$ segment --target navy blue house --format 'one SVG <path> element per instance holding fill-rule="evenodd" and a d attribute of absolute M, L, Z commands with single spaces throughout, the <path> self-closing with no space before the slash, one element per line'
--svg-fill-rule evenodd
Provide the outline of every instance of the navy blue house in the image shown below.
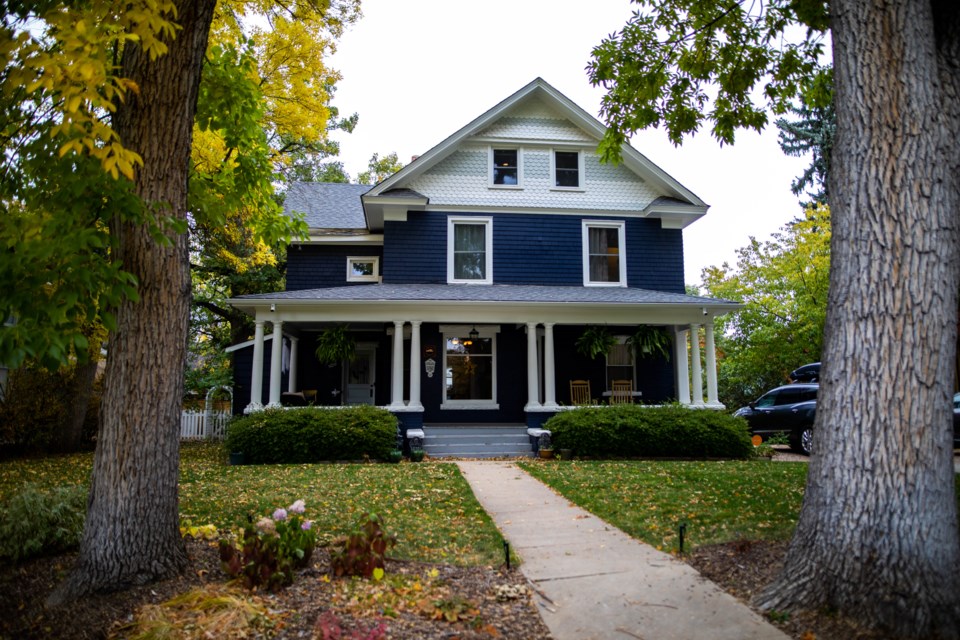
<path fill-rule="evenodd" d="M 572 394 L 588 384 L 587 403 L 630 401 L 652 404 L 668 401 L 718 408 L 712 319 L 739 306 L 730 302 L 684 294 L 682 229 L 705 214 L 708 205 L 630 146 L 624 146 L 621 164 L 601 164 L 596 149 L 605 127 L 541 79 L 536 79 L 376 186 L 306 183 L 289 185 L 286 210 L 305 215 L 311 237 L 289 246 L 286 291 L 234 298 L 231 304 L 255 317 L 255 339 L 234 347 L 235 405 L 248 411 L 279 404 L 291 392 L 319 405 L 376 404 L 396 413 L 405 429 L 485 423 L 539 425 L 548 417 L 579 402 Z M 314 354 L 320 333 L 334 327 L 345 327 L 356 341 L 356 357 L 337 365 L 319 364 Z M 662 328 L 672 340 L 671 358 L 634 353 L 625 340 L 644 325 Z M 574 347 L 587 327 L 605 327 L 617 340 L 608 353 L 591 360 Z"/>

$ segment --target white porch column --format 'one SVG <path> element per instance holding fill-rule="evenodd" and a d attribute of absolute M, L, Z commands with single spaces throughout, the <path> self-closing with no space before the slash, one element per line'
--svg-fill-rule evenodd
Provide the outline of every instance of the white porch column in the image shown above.
<path fill-rule="evenodd" d="M 723 405 L 718 401 L 716 355 L 715 348 L 713 319 L 711 318 L 709 322 L 705 324 L 705 347 L 707 391 L 707 405 L 711 407 L 723 408 Z"/>
<path fill-rule="evenodd" d="M 690 379 L 688 363 L 688 340 L 687 336 L 689 332 L 685 330 L 679 330 L 675 332 L 674 349 L 674 357 L 676 365 L 678 401 L 684 405 L 690 405 Z"/>
<path fill-rule="evenodd" d="M 282 322 L 274 319 L 273 324 L 273 334 L 271 358 L 270 381 L 269 402 L 268 406 L 280 407 L 282 368 L 282 347 L 283 343 L 282 332 Z"/>
<path fill-rule="evenodd" d="M 423 321 L 411 321 L 410 372 L 410 395 L 408 407 L 412 409 L 423 410 L 420 397 L 421 377 L 420 365 L 421 353 L 421 345 L 420 328 Z"/>
<path fill-rule="evenodd" d="M 537 352 L 537 323 L 529 322 L 526 324 L 527 330 L 527 366 L 528 400 L 524 410 L 538 409 L 542 406 L 539 400 L 539 392 Z"/>
<path fill-rule="evenodd" d="M 258 319 L 255 323 L 255 333 L 253 349 L 253 361 L 251 374 L 250 395 L 250 402 L 243 412 L 248 413 L 261 410 L 263 407 L 262 401 L 263 395 L 263 360 L 264 338 L 264 321 Z"/>
<path fill-rule="evenodd" d="M 544 408 L 553 409 L 557 409 L 556 398 L 555 367 L 554 336 L 553 331 L 554 323 L 544 323 Z"/>
<path fill-rule="evenodd" d="M 392 355 L 391 398 L 391 408 L 400 408 L 404 407 L 402 370 L 403 362 L 403 335 L 404 321 L 394 321 L 394 331 Z"/>
<path fill-rule="evenodd" d="M 700 360 L 701 356 L 699 341 L 699 324 L 691 324 L 690 329 L 691 351 L 690 350 L 691 366 L 692 373 L 691 376 L 692 389 L 691 387 L 692 396 L 691 400 L 693 405 L 700 406 L 704 405 L 703 398 L 702 368 Z"/>
<path fill-rule="evenodd" d="M 298 344 L 298 338 L 290 336 L 290 356 L 289 363 L 288 386 L 288 392 L 293 393 L 297 391 L 297 374 L 298 358 L 297 354 Z"/>

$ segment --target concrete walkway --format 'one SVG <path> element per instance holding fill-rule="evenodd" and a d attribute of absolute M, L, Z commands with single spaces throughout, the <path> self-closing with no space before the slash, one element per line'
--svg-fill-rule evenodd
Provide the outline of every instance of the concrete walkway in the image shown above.
<path fill-rule="evenodd" d="M 535 598 L 542 617 L 556 640 L 585 640 L 589 639 L 700 640 L 789 640 L 787 636 L 680 560 L 633 539 L 606 522 L 577 507 L 510 462 L 463 461 L 457 464 L 480 502 L 522 560 L 521 571 L 540 592 Z"/>

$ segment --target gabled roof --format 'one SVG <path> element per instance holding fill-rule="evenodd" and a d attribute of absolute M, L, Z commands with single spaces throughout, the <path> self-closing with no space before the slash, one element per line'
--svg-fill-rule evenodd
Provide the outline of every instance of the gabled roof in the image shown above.
<path fill-rule="evenodd" d="M 367 229 L 361 198 L 371 187 L 367 185 L 340 183 L 294 182 L 287 188 L 284 206 L 285 213 L 303 213 L 309 229 L 329 229 L 362 230 Z"/>
<path fill-rule="evenodd" d="M 372 188 L 362 197 L 368 228 L 380 228 L 385 210 L 395 204 L 389 196 L 391 190 L 404 187 L 413 179 L 421 175 L 456 151 L 459 145 L 468 138 L 481 132 L 518 105 L 530 98 L 537 97 L 593 137 L 599 143 L 607 129 L 601 122 L 581 108 L 541 78 L 536 79 L 469 123 L 396 173 Z M 670 213 L 674 223 L 683 226 L 703 215 L 708 207 L 701 199 L 631 146 L 625 143 L 622 152 L 622 163 L 643 179 L 654 185 L 679 206 L 671 207 Z M 661 217 L 661 211 L 649 208 L 644 212 L 652 217 Z M 427 204 L 424 198 L 423 207 Z"/>

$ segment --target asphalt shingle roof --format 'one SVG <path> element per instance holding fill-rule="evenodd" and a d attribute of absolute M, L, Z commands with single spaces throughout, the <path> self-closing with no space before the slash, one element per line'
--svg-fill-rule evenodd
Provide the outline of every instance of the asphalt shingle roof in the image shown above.
<path fill-rule="evenodd" d="M 487 302 L 617 304 L 659 304 L 709 306 L 737 304 L 726 300 L 634 288 L 518 285 L 401 284 L 371 284 L 240 296 L 235 300 L 277 300 L 322 301 L 392 301 Z"/>
<path fill-rule="evenodd" d="M 295 182 L 287 188 L 284 209 L 288 215 L 294 212 L 305 214 L 308 227 L 314 229 L 366 229 L 367 227 L 361 200 L 361 196 L 372 188 L 368 185 L 337 183 Z"/>

